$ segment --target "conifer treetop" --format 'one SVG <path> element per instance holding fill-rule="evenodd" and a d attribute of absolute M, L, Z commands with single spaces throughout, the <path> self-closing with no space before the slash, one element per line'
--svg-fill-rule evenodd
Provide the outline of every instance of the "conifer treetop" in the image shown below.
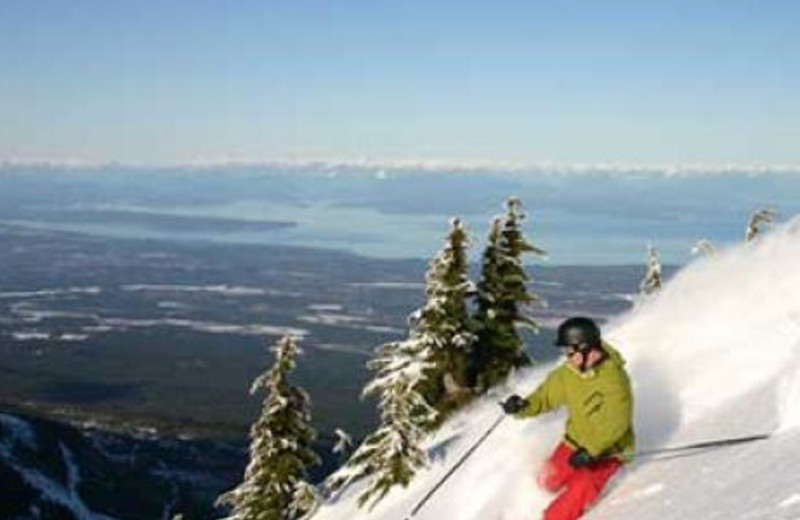
<path fill-rule="evenodd" d="M 653 294 L 661 288 L 662 284 L 662 268 L 658 254 L 657 249 L 650 244 L 648 246 L 648 255 L 645 275 L 640 284 L 640 292 L 645 295 Z"/>
<path fill-rule="evenodd" d="M 502 224 L 501 229 L 501 244 L 509 253 L 515 256 L 519 256 L 523 253 L 529 252 L 539 256 L 547 256 L 547 252 L 529 242 L 524 236 L 522 232 L 521 227 L 527 216 L 523 209 L 522 201 L 519 197 L 513 196 L 508 199 L 506 206 L 506 213 L 505 217 L 496 217 L 495 222 L 499 220 Z"/>
<path fill-rule="evenodd" d="M 762 228 L 764 227 L 769 228 L 774 222 L 777 216 L 777 212 L 770 209 L 762 209 L 752 214 L 748 223 L 745 234 L 745 240 L 748 242 L 754 241 L 763 233 Z"/>
<path fill-rule="evenodd" d="M 518 328 L 525 327 L 538 331 L 539 323 L 524 311 L 525 307 L 538 303 L 546 305 L 538 295 L 528 289 L 530 279 L 523 266 L 523 254 L 530 253 L 539 256 L 546 256 L 546 252 L 526 239 L 522 231 L 522 223 L 526 217 L 519 197 L 512 197 L 507 200 L 505 215 L 497 216 L 492 222 L 489 230 L 487 244 L 481 259 L 481 277 L 478 284 L 476 320 L 478 340 L 472 354 L 473 377 L 477 388 L 485 390 L 498 383 L 502 382 L 513 369 L 529 364 L 530 360 L 524 351 L 523 339 Z"/>
<path fill-rule="evenodd" d="M 301 352 L 292 336 L 283 336 L 272 349 L 275 359 L 271 368 L 255 379 L 251 387 L 251 393 L 266 391 L 261 414 L 251 428 L 250 459 L 245 472 L 243 481 L 237 487 L 221 496 L 216 503 L 233 506 L 227 520 L 292 520 L 301 518 L 315 508 L 317 502 L 311 486 L 305 479 L 308 468 L 321 462 L 311 447 L 316 434 L 311 425 L 309 397 L 305 391 L 290 384 L 288 376 L 295 366 L 294 357 Z"/>
<path fill-rule="evenodd" d="M 468 233 L 460 219 L 455 218 L 451 220 L 451 228 L 444 245 L 431 262 L 426 275 L 426 303 L 411 315 L 410 322 L 412 329 L 411 338 L 425 345 L 432 356 L 438 350 L 466 350 L 475 339 L 470 321 L 467 298 L 476 292 L 475 284 L 468 277 L 468 260 L 466 251 L 470 244 Z"/>
<path fill-rule="evenodd" d="M 483 270 L 480 291 L 480 297 L 499 306 L 508 305 L 512 302 L 514 306 L 528 306 L 538 302 L 544 304 L 538 295 L 528 290 L 525 284 L 531 280 L 523 267 L 523 254 L 530 253 L 543 258 L 547 256 L 546 251 L 532 244 L 522 233 L 522 223 L 527 217 L 523 210 L 520 197 L 510 197 L 506 204 L 507 212 L 505 216 L 497 216 L 490 227 L 488 246 L 484 253 L 482 265 Z M 538 323 L 517 309 L 508 319 L 523 326 L 527 326 L 535 330 L 539 329 Z"/>

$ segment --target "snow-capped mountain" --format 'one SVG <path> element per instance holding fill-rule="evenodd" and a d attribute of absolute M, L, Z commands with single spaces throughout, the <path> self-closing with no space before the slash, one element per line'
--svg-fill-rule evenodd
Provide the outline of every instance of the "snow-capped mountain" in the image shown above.
<path fill-rule="evenodd" d="M 696 260 L 676 275 L 657 295 L 603 327 L 607 338 L 627 358 L 634 385 L 639 452 L 766 433 L 769 439 L 714 448 L 641 455 L 620 474 L 586 518 L 610 520 L 729 520 L 733 519 L 800 520 L 800 260 L 800 217 L 756 241 Z M 536 471 L 561 436 L 564 417 L 557 415 L 528 420 L 506 419 L 413 518 L 421 520 L 536 520 L 552 497 L 536 487 Z M 313 520 L 405 520 L 428 492 L 501 415 L 496 401 L 513 392 L 524 393 L 534 388 L 552 366 L 543 366 L 517 374 L 511 383 L 452 419 L 427 443 L 432 465 L 418 475 L 407 488 L 396 488 L 371 510 L 355 506 L 364 483 L 356 483 L 320 508 Z"/>

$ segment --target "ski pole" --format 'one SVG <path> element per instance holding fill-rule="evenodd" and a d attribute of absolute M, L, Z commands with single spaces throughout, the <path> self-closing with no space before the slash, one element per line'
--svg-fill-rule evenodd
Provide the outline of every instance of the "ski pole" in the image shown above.
<path fill-rule="evenodd" d="M 761 433 L 752 435 L 740 437 L 736 437 L 699 442 L 680 446 L 660 448 L 624 453 L 624 455 L 630 455 L 634 457 L 643 457 L 665 454 L 724 447 L 763 440 L 766 440 L 772 437 L 772 433 Z"/>
<path fill-rule="evenodd" d="M 505 419 L 506 415 L 502 413 L 491 426 L 465 453 L 456 463 L 437 483 L 417 504 L 406 518 L 408 520 L 415 516 L 429 500 L 444 484 L 463 464 Z"/>

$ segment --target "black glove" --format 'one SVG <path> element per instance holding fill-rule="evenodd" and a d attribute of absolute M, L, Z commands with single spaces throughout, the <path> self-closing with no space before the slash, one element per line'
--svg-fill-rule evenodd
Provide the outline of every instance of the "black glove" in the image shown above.
<path fill-rule="evenodd" d="M 588 466 L 595 462 L 595 458 L 590 455 L 584 448 L 580 448 L 572 454 L 569 459 L 569 464 L 574 468 L 578 468 Z"/>
<path fill-rule="evenodd" d="M 528 404 L 527 400 L 518 395 L 514 394 L 509 397 L 501 404 L 503 411 L 507 414 L 512 415 L 516 414 L 524 409 Z"/>

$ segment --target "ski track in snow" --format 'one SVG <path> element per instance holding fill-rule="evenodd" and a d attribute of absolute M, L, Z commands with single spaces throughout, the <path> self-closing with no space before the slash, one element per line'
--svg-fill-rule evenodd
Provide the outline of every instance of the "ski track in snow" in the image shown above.
<path fill-rule="evenodd" d="M 604 329 L 607 337 L 628 359 L 636 396 L 635 415 L 639 450 L 644 450 L 776 431 L 769 440 L 660 458 L 641 457 L 625 468 L 606 490 L 606 497 L 584 516 L 588 520 L 800 520 L 800 380 L 800 217 L 768 233 L 755 244 L 743 244 L 696 260 L 667 283 L 661 292 L 631 311 L 613 319 Z M 536 471 L 562 435 L 564 416 L 556 414 L 529 420 L 506 419 L 467 462 L 413 518 L 417 520 L 538 520 L 552 496 L 536 488 Z M 357 508 L 355 502 L 365 483 L 356 483 L 321 508 L 313 520 L 402 520 L 500 414 L 496 402 L 513 391 L 524 394 L 535 387 L 551 367 L 539 367 L 520 373 L 507 385 L 452 419 L 428 441 L 432 465 L 417 476 L 406 489 L 396 488 L 371 510 Z"/>

